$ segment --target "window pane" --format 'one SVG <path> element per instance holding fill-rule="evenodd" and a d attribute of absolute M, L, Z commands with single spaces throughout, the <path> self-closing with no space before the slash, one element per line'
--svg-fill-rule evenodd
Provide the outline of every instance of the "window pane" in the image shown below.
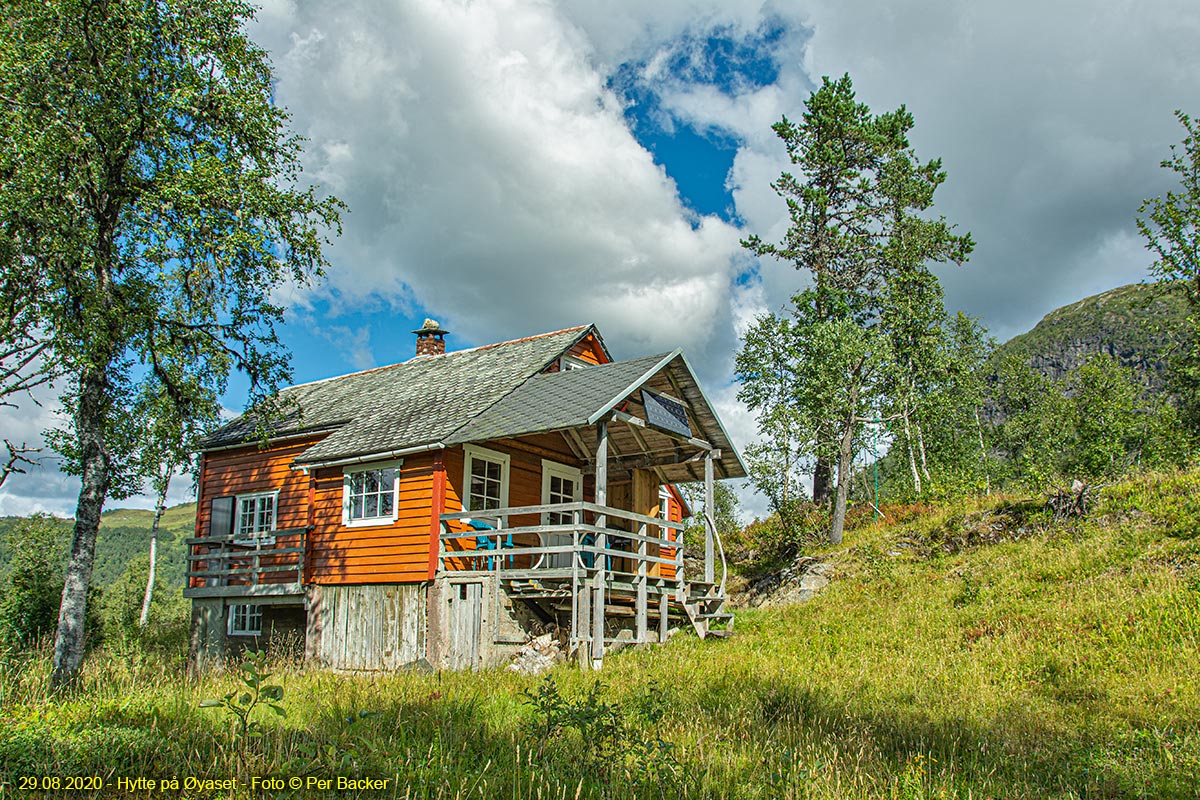
<path fill-rule="evenodd" d="M 379 516 L 378 511 L 378 495 L 367 495 L 364 499 L 364 517 L 371 518 Z"/>
<path fill-rule="evenodd" d="M 362 497 L 356 497 L 352 496 L 350 499 L 350 511 L 349 515 L 351 520 L 360 519 L 363 517 L 363 502 Z"/>
<path fill-rule="evenodd" d="M 499 483 L 501 476 L 501 466 L 499 463 L 489 462 L 485 462 L 486 466 L 486 475 L 488 479 Z"/>
<path fill-rule="evenodd" d="M 379 504 L 380 516 L 389 517 L 393 515 L 393 495 L 391 491 L 384 491 L 386 492 L 379 497 Z"/>
<path fill-rule="evenodd" d="M 364 473 L 364 488 L 366 493 L 376 493 L 379 491 L 380 477 L 379 471 L 368 471 Z"/>

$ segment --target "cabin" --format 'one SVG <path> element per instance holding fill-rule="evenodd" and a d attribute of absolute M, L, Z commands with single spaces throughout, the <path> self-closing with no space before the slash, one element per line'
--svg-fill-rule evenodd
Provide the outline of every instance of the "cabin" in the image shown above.
<path fill-rule="evenodd" d="M 428 319 L 417 335 L 416 356 L 405 362 L 283 389 L 284 413 L 264 422 L 246 414 L 219 428 L 201 444 L 195 537 L 190 538 L 185 596 L 192 601 L 192 666 L 199 671 L 218 665 L 244 648 L 267 648 L 290 637 L 310 664 L 343 671 L 389 671 L 415 664 L 441 669 L 472 669 L 503 664 L 534 635 L 551 631 L 582 666 L 599 669 L 613 644 L 664 642 L 673 628 L 690 628 L 702 637 L 732 630 L 725 592 L 726 559 L 711 515 L 713 481 L 746 476 L 745 468 L 682 351 L 615 362 L 594 324 L 446 353 L 444 329 Z M 675 484 L 704 485 L 703 533 L 682 541 L 687 505 Z"/>

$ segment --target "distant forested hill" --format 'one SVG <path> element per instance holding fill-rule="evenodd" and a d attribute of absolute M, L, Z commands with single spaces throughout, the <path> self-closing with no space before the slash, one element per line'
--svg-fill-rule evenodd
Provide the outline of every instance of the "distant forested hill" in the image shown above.
<path fill-rule="evenodd" d="M 1166 361 L 1163 354 L 1178 338 L 1177 332 L 1186 315 L 1185 300 L 1179 292 L 1164 289 L 1161 285 L 1134 284 L 1116 288 L 1051 311 L 1030 331 L 1015 337 L 997 348 L 993 363 L 1011 353 L 1023 356 L 1034 369 L 1049 377 L 1060 379 L 1094 353 L 1106 352 L 1122 364 L 1143 375 L 1152 389 L 1159 390 L 1165 384 Z"/>
<path fill-rule="evenodd" d="M 124 573 L 130 560 L 138 556 L 147 557 L 153 512 L 148 510 L 117 509 L 103 513 L 96 554 L 93 583 L 103 588 L 108 586 Z M 194 534 L 195 503 L 176 506 L 167 510 L 160 525 L 159 538 L 159 586 L 182 587 L 185 569 L 185 551 L 184 540 Z M 11 532 L 21 520 L 13 517 L 0 518 L 0 574 L 6 572 L 10 560 Z M 61 533 L 59 540 L 63 564 L 67 559 L 72 520 L 58 520 Z"/>

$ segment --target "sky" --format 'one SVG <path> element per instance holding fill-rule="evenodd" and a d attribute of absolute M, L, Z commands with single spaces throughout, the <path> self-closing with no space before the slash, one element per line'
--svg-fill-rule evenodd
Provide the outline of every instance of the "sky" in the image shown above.
<path fill-rule="evenodd" d="M 329 278 L 319 286 L 282 288 L 276 298 L 289 309 L 282 339 L 292 351 L 296 383 L 409 359 L 415 353 L 413 332 L 427 316 L 441 321 L 453 350 L 594 321 L 617 359 L 683 348 L 736 443 L 743 447 L 754 438 L 754 420 L 737 402 L 731 369 L 740 331 L 757 314 L 781 309 L 805 278 L 788 265 L 754 259 L 738 243 L 751 233 L 776 242 L 787 228 L 786 207 L 769 186 L 788 163 L 770 126 L 784 115 L 796 119 L 823 76 L 851 75 L 858 97 L 878 114 L 905 105 L 916 120 L 910 138 L 920 158 L 941 157 L 949 178 L 936 195 L 936 210 L 978 243 L 967 266 L 940 269 L 948 308 L 978 317 L 999 341 L 1028 329 L 1054 307 L 1146 277 L 1150 258 L 1134 226 L 1140 203 L 1176 185 L 1159 164 L 1185 135 L 1172 111 L 1200 111 L 1200 5 L 1191 0 L 1092 3 L 893 0 L 885 4 L 829 1 L 548 0 L 266 0 L 249 33 L 271 54 L 277 97 L 306 141 L 305 175 L 349 205 L 342 237 L 331 246 Z M 73 511 L 78 483 L 45 465 L 0 487 L 0 515 Z M 56 422 L 54 398 L 0 411 L 0 436 L 28 441 Z M 236 411 L 244 404 L 244 382 L 234 381 L 224 403 Z M 747 516 L 766 511 L 762 499 L 742 492 Z M 184 502 L 191 487 L 179 479 L 170 499 Z M 144 496 L 119 505 L 150 507 Z"/>

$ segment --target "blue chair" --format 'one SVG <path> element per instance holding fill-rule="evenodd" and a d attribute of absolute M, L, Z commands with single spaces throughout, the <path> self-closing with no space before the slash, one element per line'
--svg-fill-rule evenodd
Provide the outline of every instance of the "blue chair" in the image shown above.
<path fill-rule="evenodd" d="M 486 535 L 476 535 L 475 547 L 476 551 L 486 551 L 495 550 L 497 546 L 497 537 Z M 464 522 L 472 529 L 478 531 L 495 531 L 496 527 L 480 519 L 464 519 Z M 500 543 L 501 547 L 510 549 L 514 547 L 512 534 L 508 533 Z M 487 570 L 493 569 L 494 564 L 493 560 L 494 556 L 487 556 Z M 510 553 L 508 559 L 510 569 L 513 564 L 513 557 Z"/>

